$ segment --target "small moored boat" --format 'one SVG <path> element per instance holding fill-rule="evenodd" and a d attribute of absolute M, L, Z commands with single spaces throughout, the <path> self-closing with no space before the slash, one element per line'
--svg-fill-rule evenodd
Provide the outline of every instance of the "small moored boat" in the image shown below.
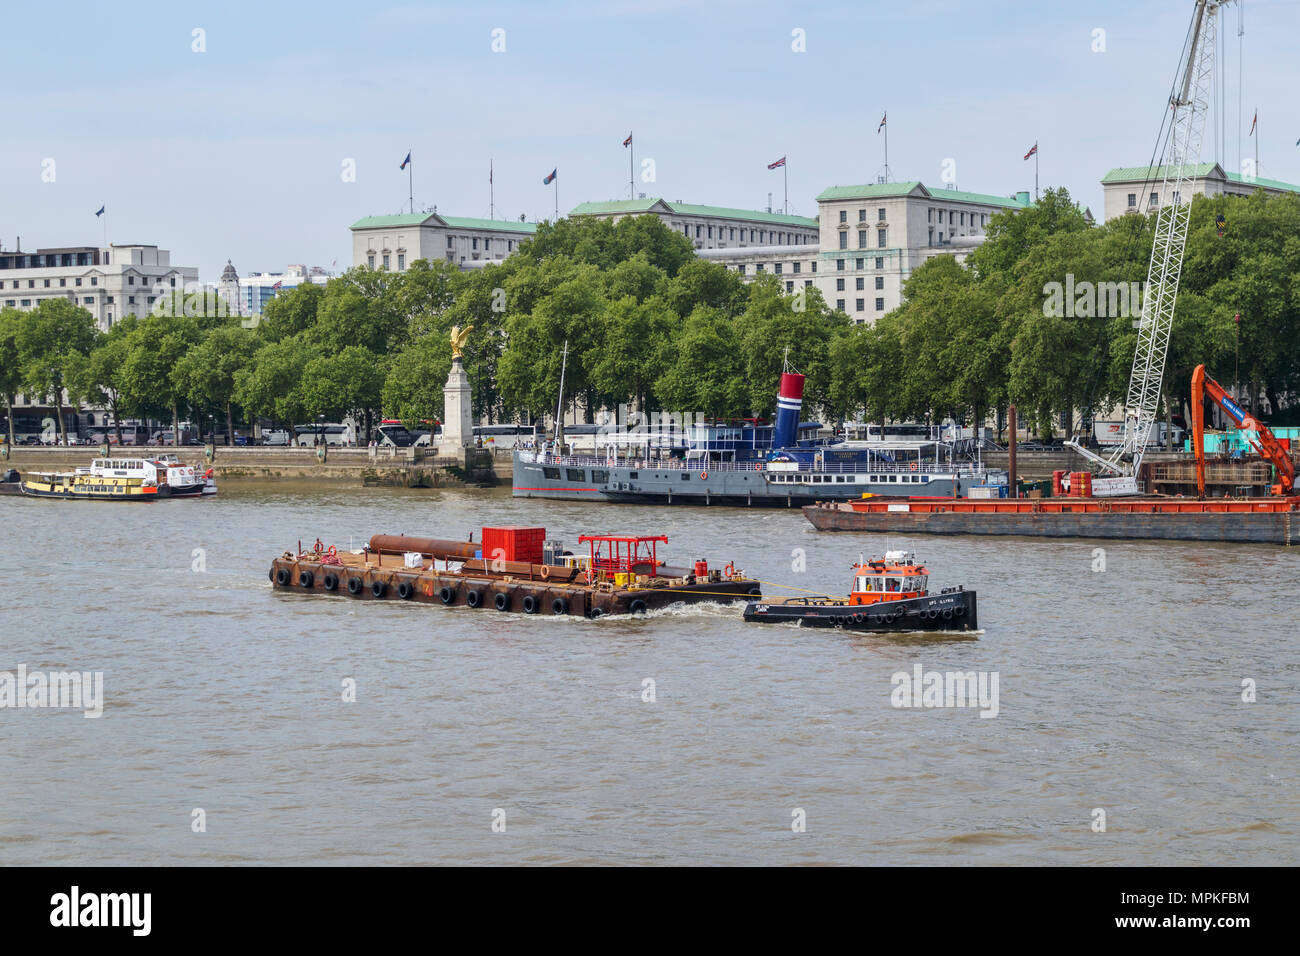
<path fill-rule="evenodd" d="M 179 461 L 173 455 L 159 458 L 95 458 L 89 467 L 78 468 L 72 472 L 29 472 L 24 478 L 11 471 L 5 475 L 6 490 L 13 490 L 28 496 L 80 500 L 123 501 L 151 501 L 163 498 L 188 498 L 216 494 L 216 489 L 211 470 L 201 476 L 194 468 Z"/>
<path fill-rule="evenodd" d="M 948 587 L 936 593 L 928 589 L 929 569 L 917 562 L 914 553 L 896 550 L 886 552 L 882 559 L 861 560 L 854 567 L 854 588 L 847 597 L 810 597 L 747 604 L 743 614 L 745 621 L 771 623 L 796 622 L 807 627 L 833 627 L 847 630 L 880 633 L 918 631 L 973 631 L 978 629 L 975 591 L 959 587 Z"/>

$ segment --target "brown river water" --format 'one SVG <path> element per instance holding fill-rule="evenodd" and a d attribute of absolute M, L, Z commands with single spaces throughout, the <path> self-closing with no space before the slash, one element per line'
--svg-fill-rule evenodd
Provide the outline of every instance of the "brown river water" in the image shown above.
<path fill-rule="evenodd" d="M 266 573 L 273 555 L 319 537 L 344 548 L 380 531 L 460 538 L 484 524 L 538 524 L 576 550 L 580 532 L 666 533 L 671 563 L 734 561 L 756 578 L 840 594 L 848 590 L 850 562 L 887 542 L 814 532 L 797 511 L 642 507 L 513 500 L 507 492 L 365 489 L 342 485 L 227 482 L 217 499 L 134 506 L 1 498 L 0 671 L 102 671 L 103 716 L 87 720 L 80 709 L 0 708 L 0 862 L 11 864 L 663 864 L 1293 864 L 1300 860 L 1297 746 L 1300 648 L 1294 623 L 1300 551 L 1253 545 L 936 537 L 888 543 L 917 550 L 935 584 L 978 589 L 981 633 L 973 637 L 884 637 L 742 623 L 738 605 L 668 609 L 640 619 L 585 620 L 273 593 Z M 973 671 L 998 690 L 994 706 L 901 707 L 893 675 Z M 344 681 L 355 681 L 355 702 L 344 702 Z"/>

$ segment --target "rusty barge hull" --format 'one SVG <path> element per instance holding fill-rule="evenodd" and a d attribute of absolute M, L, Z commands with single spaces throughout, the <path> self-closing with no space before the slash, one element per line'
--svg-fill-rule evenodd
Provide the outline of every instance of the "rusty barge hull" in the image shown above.
<path fill-rule="evenodd" d="M 817 504 L 802 508 L 804 515 L 817 530 L 861 533 L 1020 536 L 1069 538 L 1136 539 L 1263 543 L 1287 546 L 1300 544 L 1300 497 L 1205 501 L 1174 499 L 1087 499 L 1073 498 L 1001 500 L 907 500 Z"/>
<path fill-rule="evenodd" d="M 314 596 L 333 596 L 369 601 L 382 600 L 469 608 L 483 611 L 575 616 L 593 618 L 611 614 L 634 614 L 679 603 L 728 603 L 753 600 L 762 593 L 759 582 L 749 579 L 713 581 L 670 587 L 621 587 L 611 584 L 586 584 L 581 582 L 544 579 L 538 569 L 498 575 L 438 571 L 434 568 L 405 568 L 400 560 L 383 562 L 381 555 L 370 555 L 368 561 L 352 554 L 338 556 L 343 564 L 324 563 L 319 555 L 307 554 L 297 556 L 287 555 L 274 559 L 269 574 L 274 590 Z"/>

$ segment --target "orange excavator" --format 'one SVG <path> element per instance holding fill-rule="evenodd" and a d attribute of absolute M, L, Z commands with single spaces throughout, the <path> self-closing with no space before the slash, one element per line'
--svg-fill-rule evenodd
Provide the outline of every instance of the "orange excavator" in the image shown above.
<path fill-rule="evenodd" d="M 1279 482 L 1270 488 L 1271 493 L 1277 495 L 1289 494 L 1294 486 L 1295 468 L 1287 451 L 1266 426 L 1244 410 L 1228 396 L 1226 390 L 1206 374 L 1204 365 L 1198 365 L 1193 372 L 1191 388 L 1191 408 L 1193 419 L 1192 445 L 1196 460 L 1198 495 L 1203 498 L 1205 494 L 1204 413 L 1204 396 L 1206 392 L 1219 405 L 1243 432 L 1254 432 L 1256 437 L 1248 440 L 1253 450 L 1275 467 Z"/>

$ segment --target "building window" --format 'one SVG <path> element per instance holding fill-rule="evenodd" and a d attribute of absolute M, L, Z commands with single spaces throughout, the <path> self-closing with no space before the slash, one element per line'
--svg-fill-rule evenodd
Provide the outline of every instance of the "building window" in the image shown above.
<path fill-rule="evenodd" d="M 89 296 L 85 296 L 87 297 L 83 297 L 83 305 L 92 305 L 94 302 L 94 298 Z"/>
<path fill-rule="evenodd" d="M 875 269 L 884 269 L 884 257 L 875 257 Z"/>
<path fill-rule="evenodd" d="M 960 213 L 959 221 L 961 225 L 966 225 L 966 215 L 964 211 Z"/>
<path fill-rule="evenodd" d="M 21 307 L 30 307 L 31 303 L 31 299 L 21 299 Z"/>
<path fill-rule="evenodd" d="M 865 208 L 860 208 L 858 211 L 858 222 L 866 222 L 866 212 Z"/>
<path fill-rule="evenodd" d="M 66 287 L 66 279 L 64 278 L 60 278 L 59 283 L 60 287 Z"/>
<path fill-rule="evenodd" d="M 782 274 L 782 263 L 778 262 L 774 264 L 774 273 L 778 275 Z"/>
<path fill-rule="evenodd" d="M 882 222 L 886 220 L 886 209 L 882 207 L 878 209 L 878 221 Z"/>
<path fill-rule="evenodd" d="M 847 223 L 847 210 L 841 209 L 839 212 L 839 223 Z"/>
<path fill-rule="evenodd" d="M 875 311 L 884 311 L 884 298 L 875 298 Z"/>
<path fill-rule="evenodd" d="M 955 224 L 955 212 L 950 210 L 949 213 L 948 223 L 951 227 L 951 225 Z"/>
<path fill-rule="evenodd" d="M 817 263 L 815 260 L 810 263 L 810 270 L 813 274 L 817 272 Z"/>
<path fill-rule="evenodd" d="M 985 226 L 987 222 L 987 214 L 981 214 L 981 227 Z"/>
<path fill-rule="evenodd" d="M 855 281 L 855 289 L 858 291 L 864 290 L 864 278 L 858 277 Z"/>
<path fill-rule="evenodd" d="M 156 297 L 151 295 L 147 299 L 147 304 L 152 305 L 156 302 Z"/>
<path fill-rule="evenodd" d="M 804 286 L 807 287 L 811 287 L 812 283 L 811 279 L 805 279 L 804 282 Z"/>
<path fill-rule="evenodd" d="M 944 241 L 944 234 L 941 230 L 938 234 L 938 244 L 942 245 Z"/>
<path fill-rule="evenodd" d="M 858 248 L 867 248 L 867 234 L 865 230 L 858 230 Z"/>
<path fill-rule="evenodd" d="M 857 298 L 855 301 L 855 310 L 859 312 L 864 311 L 865 305 L 865 300 L 862 298 Z"/>
<path fill-rule="evenodd" d="M 374 271 L 375 265 L 375 255 L 368 255 L 368 268 Z"/>
<path fill-rule="evenodd" d="M 455 262 L 455 255 L 454 251 L 446 253 L 446 260 L 450 262 Z M 373 263 L 371 267 L 373 268 Z"/>
<path fill-rule="evenodd" d="M 887 230 L 883 229 L 877 229 L 877 243 L 878 247 L 883 248 L 886 246 Z"/>
<path fill-rule="evenodd" d="M 703 233 L 702 226 L 698 225 L 696 227 L 696 238 L 701 238 Z"/>
<path fill-rule="evenodd" d="M 734 227 L 729 227 L 729 238 L 733 240 L 735 239 L 735 233 L 736 231 Z"/>
<path fill-rule="evenodd" d="M 477 237 L 471 237 L 471 247 L 474 251 L 478 249 L 478 241 Z"/>
<path fill-rule="evenodd" d="M 75 279 L 75 286 L 81 287 L 82 283 L 82 279 L 79 277 Z"/>
<path fill-rule="evenodd" d="M 837 271 L 844 271 L 845 267 L 845 259 L 837 259 L 836 262 Z"/>
<path fill-rule="evenodd" d="M 765 270 L 764 264 L 760 263 L 755 265 L 755 269 L 756 273 L 763 273 Z"/>
<path fill-rule="evenodd" d="M 934 210 L 935 209 L 931 208 L 927 210 L 927 221 L 933 222 L 934 214 Z"/>
<path fill-rule="evenodd" d="M 135 304 L 135 297 L 136 296 L 132 295 L 128 297 L 128 304 Z"/>
<path fill-rule="evenodd" d="M 877 276 L 875 279 L 875 290 L 884 290 L 884 281 L 883 276 Z"/>
<path fill-rule="evenodd" d="M 451 235 L 447 235 L 447 249 L 454 249 L 454 237 Z"/>
<path fill-rule="evenodd" d="M 847 232 L 840 232 L 839 235 L 839 249 L 844 250 L 848 248 L 847 241 Z"/>
<path fill-rule="evenodd" d="M 51 280 L 47 278 L 43 280 L 43 287 L 48 288 L 51 286 Z"/>
<path fill-rule="evenodd" d="M 507 251 L 512 253 L 513 249 L 513 240 L 507 240 Z"/>
<path fill-rule="evenodd" d="M 797 261 L 792 264 L 792 270 L 794 274 L 799 274 L 801 270 L 801 263 Z"/>
<path fill-rule="evenodd" d="M 106 302 L 109 304 L 113 304 L 114 300 L 114 297 L 110 295 L 106 297 Z"/>
<path fill-rule="evenodd" d="M 792 292 L 794 284 L 793 281 L 787 281 L 785 285 L 786 285 L 786 292 Z"/>
<path fill-rule="evenodd" d="M 838 278 L 836 281 L 836 291 L 840 292 L 845 291 L 845 280 L 842 278 Z"/>
<path fill-rule="evenodd" d="M 382 267 L 384 271 L 388 270 L 390 266 L 390 254 L 383 254 L 382 261 Z"/>
<path fill-rule="evenodd" d="M 1137 198 L 1136 193 L 1128 193 L 1127 196 L 1127 206 L 1130 208 L 1135 208 L 1137 204 Z"/>
<path fill-rule="evenodd" d="M 399 271 L 405 269 L 405 258 L 404 254 L 398 254 L 398 267 Z"/>
<path fill-rule="evenodd" d="M 28 288 L 35 288 L 35 284 L 34 280 L 29 279 L 28 282 Z"/>
<path fill-rule="evenodd" d="M 737 270 L 740 275 L 745 275 L 746 271 L 746 264 L 741 264 L 737 266 Z"/>

